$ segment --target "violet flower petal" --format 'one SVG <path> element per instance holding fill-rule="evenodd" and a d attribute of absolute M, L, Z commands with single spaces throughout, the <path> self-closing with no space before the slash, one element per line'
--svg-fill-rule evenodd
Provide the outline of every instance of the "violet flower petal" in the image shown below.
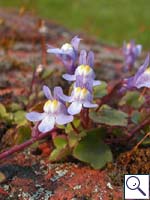
<path fill-rule="evenodd" d="M 80 40 L 83 40 L 77 36 L 76 36 L 71 40 L 71 44 L 75 50 L 76 51 L 78 51 L 78 47 L 79 47 Z"/>
<path fill-rule="evenodd" d="M 86 65 L 87 63 L 87 54 L 86 50 L 81 50 L 79 58 L 79 65 Z"/>
<path fill-rule="evenodd" d="M 91 67 L 95 66 L 94 65 L 94 54 L 91 50 L 88 54 L 87 59 L 87 65 L 89 65 Z"/>
<path fill-rule="evenodd" d="M 143 65 L 140 67 L 134 77 L 134 80 L 136 80 L 146 69 L 150 63 L 150 58 L 149 54 L 148 54 Z"/>
<path fill-rule="evenodd" d="M 60 101 L 64 101 L 61 103 L 69 102 L 70 101 L 70 97 L 65 95 L 64 95 L 63 91 L 61 87 L 55 87 L 54 90 L 54 98 Z"/>
<path fill-rule="evenodd" d="M 76 78 L 75 87 L 82 87 L 80 88 L 84 87 L 83 79 L 84 77 L 80 75 L 77 75 Z"/>
<path fill-rule="evenodd" d="M 83 105 L 85 108 L 94 108 L 98 106 L 97 104 L 93 104 L 89 102 L 84 102 Z"/>
<path fill-rule="evenodd" d="M 73 122 L 73 116 L 71 115 L 60 114 L 56 116 L 56 123 L 60 125 L 63 125 L 71 122 L 72 120 Z"/>
<path fill-rule="evenodd" d="M 143 73 L 137 80 L 135 84 L 137 88 L 146 87 L 150 88 L 150 73 Z"/>
<path fill-rule="evenodd" d="M 34 122 L 42 120 L 45 116 L 45 113 L 31 112 L 26 114 L 26 118 L 30 121 Z"/>
<path fill-rule="evenodd" d="M 135 55 L 138 56 L 141 54 L 142 50 L 142 45 L 136 45 L 135 51 Z"/>
<path fill-rule="evenodd" d="M 76 80 L 76 76 L 75 75 L 65 74 L 61 76 L 63 77 L 63 78 L 68 81 L 75 81 Z"/>
<path fill-rule="evenodd" d="M 55 118 L 53 116 L 47 115 L 42 121 L 38 127 L 39 131 L 43 133 L 47 132 L 53 129 L 54 127 L 55 122 Z"/>
<path fill-rule="evenodd" d="M 80 113 L 80 112 L 82 108 L 82 103 L 80 102 L 75 101 L 73 102 L 72 102 L 68 108 L 68 113 L 72 115 L 74 115 Z"/>
<path fill-rule="evenodd" d="M 62 54 L 62 50 L 58 48 L 49 48 L 48 50 L 47 48 L 47 53 L 58 54 Z"/>
<path fill-rule="evenodd" d="M 59 98 L 61 94 L 63 94 L 62 88 L 60 86 L 56 86 L 55 88 L 54 86 L 53 94 L 54 98 L 58 100 L 61 99 Z"/>
<path fill-rule="evenodd" d="M 44 85 L 43 88 L 44 96 L 45 94 L 46 98 L 52 100 L 53 99 L 52 96 L 51 92 L 48 86 Z"/>
<path fill-rule="evenodd" d="M 53 48 L 55 49 L 48 49 L 47 52 L 48 53 L 56 54 L 57 56 L 61 55 L 62 57 L 64 55 L 65 57 L 65 55 L 70 57 L 73 58 L 74 58 L 74 52 L 71 50 L 65 51 L 61 49 L 57 48 Z M 60 58 L 61 58 L 61 57 L 60 56 Z"/>
<path fill-rule="evenodd" d="M 96 86 L 101 85 L 101 81 L 97 80 L 94 80 L 93 82 L 93 86 Z"/>

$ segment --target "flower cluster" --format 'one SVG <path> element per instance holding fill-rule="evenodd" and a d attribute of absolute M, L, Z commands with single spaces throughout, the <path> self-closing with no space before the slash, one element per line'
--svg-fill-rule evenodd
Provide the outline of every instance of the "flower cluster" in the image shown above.
<path fill-rule="evenodd" d="M 71 44 L 64 44 L 61 49 L 55 48 L 48 48 L 48 53 L 53 53 L 60 58 L 67 68 L 69 73 L 63 75 L 63 78 L 69 82 L 74 81 L 73 88 L 70 97 L 64 94 L 61 87 L 54 87 L 53 97 L 50 90 L 47 86 L 43 86 L 43 91 L 47 99 L 48 99 L 44 105 L 43 109 L 44 113 L 31 112 L 26 115 L 27 119 L 33 122 L 41 121 L 38 127 L 39 131 L 43 133 L 50 131 L 54 128 L 55 124 L 62 125 L 69 123 L 73 121 L 73 115 L 79 114 L 83 108 L 94 108 L 99 105 L 92 103 L 93 99 L 93 86 L 99 85 L 101 81 L 95 80 L 95 74 L 93 69 L 94 63 L 94 54 L 91 50 L 88 54 L 85 50 L 81 50 L 79 57 L 79 64 L 78 66 L 75 64 L 78 56 L 78 46 L 81 39 L 76 36 L 71 40 Z M 66 102 L 69 102 L 70 104 L 67 109 Z"/>
<path fill-rule="evenodd" d="M 98 81 L 94 80 L 95 76 L 94 69 L 93 71 L 94 61 L 94 55 L 92 51 L 89 52 L 87 56 L 87 52 L 84 50 L 83 49 L 80 53 L 79 60 L 79 65 L 75 70 L 74 74 L 72 75 L 68 74 L 64 74 L 63 77 L 65 80 L 70 81 L 76 81 L 77 83 L 77 77 L 80 76 L 82 77 L 82 81 L 84 85 L 85 84 L 90 80 L 92 80 L 93 87 L 94 86 L 99 85 L 100 83 L 100 81 Z"/>
<path fill-rule="evenodd" d="M 53 129 L 55 124 L 62 125 L 66 124 L 72 121 L 73 121 L 73 116 L 69 115 L 68 116 L 67 109 L 65 104 L 66 103 L 62 101 L 62 98 L 60 99 L 62 92 L 62 91 L 61 87 L 55 87 L 54 89 L 54 93 L 53 97 L 50 90 L 47 86 L 43 86 L 43 91 L 48 100 L 46 102 L 44 105 L 43 109 L 44 111 L 43 113 L 33 112 L 27 113 L 26 118 L 27 116 L 27 119 L 33 122 L 40 121 L 42 121 L 41 122 L 38 127 L 39 131 L 43 133 L 47 132 Z"/>
<path fill-rule="evenodd" d="M 135 75 L 124 80 L 123 86 L 122 90 L 131 89 L 137 88 L 138 89 L 144 87 L 150 88 L 150 59 L 149 55 L 148 55 L 145 60 L 144 64 L 140 67 Z"/>
<path fill-rule="evenodd" d="M 68 72 L 69 73 L 71 74 L 75 72 L 74 71 L 76 66 L 76 61 L 78 57 L 78 50 L 79 44 L 81 39 L 77 36 L 76 36 L 70 41 L 72 42 L 63 44 L 61 48 L 54 48 L 50 45 L 48 45 L 48 48 L 47 53 L 51 53 L 54 54 L 62 61 Z"/>
<path fill-rule="evenodd" d="M 134 65 L 135 62 L 137 58 L 141 53 L 142 49 L 142 45 L 139 44 L 137 45 L 136 46 L 134 41 L 131 41 L 131 42 L 127 44 L 124 41 L 123 48 L 123 53 L 125 62 L 124 65 L 125 65 L 124 67 L 126 71 L 132 70 L 131 69 Z"/>

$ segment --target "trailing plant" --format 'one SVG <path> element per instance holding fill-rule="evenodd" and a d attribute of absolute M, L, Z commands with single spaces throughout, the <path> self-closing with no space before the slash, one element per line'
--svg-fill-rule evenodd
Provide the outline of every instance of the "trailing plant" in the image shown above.
<path fill-rule="evenodd" d="M 62 75 L 62 78 L 66 80 L 70 84 L 70 88 L 68 88 L 68 95 L 64 94 L 63 89 L 59 86 L 54 87 L 53 94 L 51 90 L 47 85 L 43 85 L 43 92 L 47 100 L 39 105 L 33 107 L 36 109 L 26 114 L 26 118 L 35 124 L 32 128 L 31 134 L 32 138 L 25 138 L 25 142 L 21 144 L 19 143 L 23 142 L 22 138 L 18 139 L 19 141 L 14 147 L 0 154 L 1 159 L 19 150 L 23 149 L 37 141 L 49 135 L 53 141 L 54 148 L 49 157 L 49 161 L 57 161 L 66 159 L 69 156 L 89 164 L 96 169 L 102 169 L 108 162 L 112 162 L 113 158 L 111 148 L 113 144 L 118 145 L 128 145 L 131 149 L 134 144 L 135 138 L 137 142 L 140 138 L 146 134 L 140 131 L 145 127 L 149 128 L 150 119 L 150 115 L 146 108 L 149 102 L 149 98 L 148 91 L 144 91 L 144 93 L 140 93 L 140 88 L 150 88 L 150 68 L 149 70 L 150 59 L 148 55 L 144 63 L 141 67 L 140 67 L 135 75 L 129 78 L 123 78 L 117 82 L 112 86 L 104 81 L 95 80 L 94 63 L 94 52 L 83 50 L 79 51 L 80 38 L 76 36 L 71 40 L 71 43 L 66 43 L 60 48 L 55 48 L 49 45 L 47 52 L 54 54 L 62 61 L 68 73 Z M 132 42 L 127 45 L 124 43 L 123 51 L 124 57 L 124 66 L 126 71 L 133 70 L 135 61 L 141 52 L 141 45 L 136 45 Z M 4 107 L 0 104 L 0 115 L 4 120 L 9 119 L 9 115 Z M 122 97 L 113 104 L 111 100 L 112 100 L 114 93 Z M 27 128 L 21 127 L 20 132 L 26 135 L 28 127 L 28 133 L 30 132 L 29 123 Z"/>

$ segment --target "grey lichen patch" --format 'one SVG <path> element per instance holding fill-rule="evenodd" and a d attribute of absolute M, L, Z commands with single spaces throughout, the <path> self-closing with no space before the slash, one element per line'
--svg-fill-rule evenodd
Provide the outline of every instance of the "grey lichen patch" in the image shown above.
<path fill-rule="evenodd" d="M 112 190 L 113 190 L 113 188 L 110 182 L 108 182 L 107 185 L 108 188 Z"/>
<path fill-rule="evenodd" d="M 34 200 L 38 199 L 43 200 L 49 200 L 50 197 L 52 197 L 53 193 L 52 191 L 46 190 L 43 188 L 41 187 L 36 191 L 37 192 L 32 195 L 27 192 L 20 192 L 22 193 L 18 194 L 18 198 L 19 197 L 23 199 Z"/>
<path fill-rule="evenodd" d="M 3 188 L 5 191 L 9 191 L 10 187 L 9 185 L 5 184 L 4 183 Z"/>
<path fill-rule="evenodd" d="M 96 193 L 98 193 L 100 190 L 99 186 L 97 184 L 94 188 L 93 192 Z"/>
<path fill-rule="evenodd" d="M 69 170 L 56 170 L 57 175 L 53 176 L 50 180 L 53 182 L 54 182 L 60 178 L 66 175 L 68 171 Z"/>
<path fill-rule="evenodd" d="M 72 188 L 75 190 L 80 190 L 81 189 L 81 185 L 77 185 Z"/>
<path fill-rule="evenodd" d="M 74 174 L 76 173 L 72 172 L 70 173 L 70 177 L 72 177 L 76 175 Z"/>

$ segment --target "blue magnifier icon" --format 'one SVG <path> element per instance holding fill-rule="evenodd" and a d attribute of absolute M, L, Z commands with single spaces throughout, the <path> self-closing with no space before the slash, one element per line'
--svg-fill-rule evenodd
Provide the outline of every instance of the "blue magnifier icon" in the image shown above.
<path fill-rule="evenodd" d="M 140 181 L 138 177 L 134 176 L 130 176 L 126 181 L 126 186 L 131 190 L 137 190 L 144 196 L 146 196 L 145 192 L 140 188 Z"/>

